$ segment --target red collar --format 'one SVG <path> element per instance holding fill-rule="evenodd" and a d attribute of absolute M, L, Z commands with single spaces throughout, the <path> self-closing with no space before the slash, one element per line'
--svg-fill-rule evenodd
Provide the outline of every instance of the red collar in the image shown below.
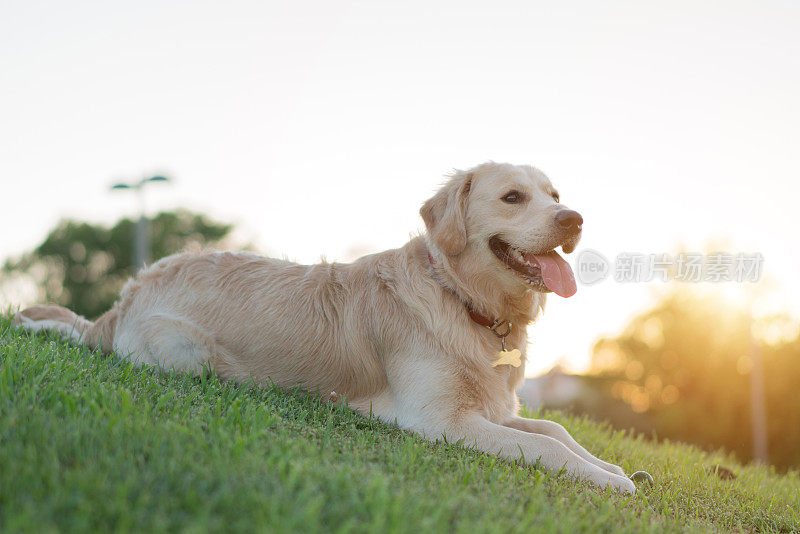
<path fill-rule="evenodd" d="M 510 332 L 511 326 L 510 322 L 499 320 L 493 320 L 483 315 L 471 307 L 468 303 L 464 302 L 464 305 L 471 319 L 476 323 L 490 329 L 497 334 L 496 329 L 505 323 L 509 326 L 506 335 Z M 427 254 L 429 262 L 432 267 L 435 267 L 433 258 L 429 250 Z M 444 288 L 452 292 L 451 289 L 443 285 Z"/>

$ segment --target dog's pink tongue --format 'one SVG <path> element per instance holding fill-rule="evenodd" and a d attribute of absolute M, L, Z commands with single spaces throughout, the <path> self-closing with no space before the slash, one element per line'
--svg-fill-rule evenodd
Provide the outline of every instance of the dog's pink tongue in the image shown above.
<path fill-rule="evenodd" d="M 577 290 L 576 281 L 572 270 L 569 264 L 554 250 L 546 254 L 533 256 L 541 268 L 543 281 L 548 289 L 562 297 L 569 297 L 575 294 Z"/>

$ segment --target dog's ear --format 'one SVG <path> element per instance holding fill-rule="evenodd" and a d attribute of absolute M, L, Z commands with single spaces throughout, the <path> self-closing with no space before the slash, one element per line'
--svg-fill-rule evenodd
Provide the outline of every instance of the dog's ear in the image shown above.
<path fill-rule="evenodd" d="M 465 219 L 467 206 L 467 200 L 473 177 L 472 173 L 459 172 L 452 177 L 434 196 L 425 202 L 420 210 L 420 214 L 426 226 L 429 235 L 433 241 L 446 255 L 453 256 L 459 254 L 465 249 L 467 239 Z"/>

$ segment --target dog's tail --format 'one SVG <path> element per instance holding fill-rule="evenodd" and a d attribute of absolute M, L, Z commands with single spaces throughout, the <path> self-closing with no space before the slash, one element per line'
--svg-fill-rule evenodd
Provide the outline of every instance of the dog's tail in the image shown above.
<path fill-rule="evenodd" d="M 17 325 L 31 331 L 50 330 L 57 331 L 63 336 L 78 342 L 83 343 L 94 349 L 99 348 L 105 352 L 112 352 L 118 314 L 116 305 L 94 322 L 88 320 L 61 306 L 49 305 L 39 305 L 24 309 L 16 314 L 12 322 Z"/>

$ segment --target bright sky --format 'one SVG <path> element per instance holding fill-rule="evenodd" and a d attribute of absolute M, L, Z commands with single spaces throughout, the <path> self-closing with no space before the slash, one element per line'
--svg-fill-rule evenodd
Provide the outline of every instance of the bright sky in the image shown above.
<path fill-rule="evenodd" d="M 136 212 L 132 196 L 108 191 L 109 184 L 162 171 L 175 179 L 172 185 L 154 184 L 148 193 L 149 212 L 187 206 L 239 224 L 241 235 L 267 252 L 311 263 L 321 257 L 348 261 L 358 253 L 400 246 L 422 226 L 417 210 L 452 167 L 464 168 L 488 160 L 535 164 L 550 176 L 567 205 L 582 212 L 586 221 L 582 245 L 614 258 L 619 252 L 670 253 L 682 244 L 700 250 L 710 239 L 727 239 L 734 251 L 760 251 L 784 305 L 800 302 L 796 207 L 800 189 L 800 31 L 800 4 L 792 1 L 748 2 L 280 2 L 49 2 L 5 1 L 0 9 L 0 260 L 37 245 L 62 216 L 107 222 Z M 530 375 L 543 371 L 560 358 L 575 371 L 585 368 L 591 343 L 599 335 L 617 330 L 651 299 L 648 285 L 608 282 L 580 289 L 569 301 L 552 297 L 542 320 L 531 328 Z"/>

